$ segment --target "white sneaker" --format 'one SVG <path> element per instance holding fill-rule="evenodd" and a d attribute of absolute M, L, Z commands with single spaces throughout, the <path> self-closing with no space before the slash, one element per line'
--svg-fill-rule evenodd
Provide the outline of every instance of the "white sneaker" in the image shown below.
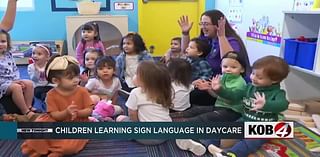
<path fill-rule="evenodd" d="M 190 139 L 177 139 L 176 142 L 177 145 L 180 149 L 185 150 L 191 151 L 193 153 L 198 156 L 201 156 L 205 154 L 206 150 L 206 148 L 201 144 Z"/>

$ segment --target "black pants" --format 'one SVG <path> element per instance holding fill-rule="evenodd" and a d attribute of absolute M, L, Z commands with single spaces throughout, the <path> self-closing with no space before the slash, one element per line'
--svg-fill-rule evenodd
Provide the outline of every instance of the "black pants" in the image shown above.
<path fill-rule="evenodd" d="M 194 89 L 194 90 L 190 92 L 190 103 L 193 107 L 194 105 L 205 106 L 214 106 L 216 99 L 216 98 L 210 95 L 207 91 L 203 91 L 198 89 Z"/>
<path fill-rule="evenodd" d="M 211 111 L 208 110 L 211 108 L 202 108 L 205 106 L 197 106 L 199 107 L 194 107 L 190 109 L 187 113 L 184 113 L 185 117 L 192 117 L 187 119 L 186 121 L 195 122 L 201 122 L 205 123 L 214 122 L 231 122 L 235 121 L 241 117 L 241 114 L 232 110 L 227 108 L 217 107 L 211 109 Z"/>
<path fill-rule="evenodd" d="M 1 103 L 3 107 L 6 112 L 6 113 L 11 114 L 13 113 L 22 114 L 20 110 L 13 101 L 11 95 L 9 96 L 3 96 L 0 100 L 0 105 Z"/>

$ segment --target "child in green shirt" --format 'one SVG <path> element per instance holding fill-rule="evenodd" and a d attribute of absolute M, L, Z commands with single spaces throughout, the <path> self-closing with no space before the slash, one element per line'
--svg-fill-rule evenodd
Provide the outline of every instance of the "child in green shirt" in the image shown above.
<path fill-rule="evenodd" d="M 289 72 L 289 66 L 282 58 L 274 56 L 267 56 L 257 60 L 253 65 L 253 70 L 250 76 L 252 83 L 247 85 L 245 88 L 234 90 L 221 85 L 220 77 L 218 76 L 212 79 L 211 84 L 213 90 L 217 92 L 218 95 L 229 100 L 234 101 L 242 99 L 244 103 L 243 114 L 243 121 L 256 121 L 267 122 L 278 121 L 278 117 L 279 113 L 287 109 L 289 103 L 286 98 L 286 94 L 284 90 L 280 89 L 280 82 L 286 78 Z M 252 153 L 258 150 L 268 140 L 253 139 L 255 140 L 243 139 L 234 145 L 231 149 L 224 151 L 211 144 L 208 147 L 209 152 L 216 156 L 238 157 L 247 156 Z"/>

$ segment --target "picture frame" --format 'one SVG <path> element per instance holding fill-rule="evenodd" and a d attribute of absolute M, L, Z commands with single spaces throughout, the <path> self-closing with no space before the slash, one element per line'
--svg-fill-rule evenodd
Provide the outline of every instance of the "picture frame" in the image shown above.
<path fill-rule="evenodd" d="M 51 0 L 51 10 L 54 12 L 70 12 L 77 11 L 76 1 L 74 0 Z M 100 10 L 101 11 L 110 11 L 110 0 L 97 0 L 97 2 L 102 2 L 102 4 Z"/>

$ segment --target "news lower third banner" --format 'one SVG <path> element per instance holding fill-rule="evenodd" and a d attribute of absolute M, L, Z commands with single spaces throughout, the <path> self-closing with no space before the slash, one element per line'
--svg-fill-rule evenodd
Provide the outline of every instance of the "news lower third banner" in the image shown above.
<path fill-rule="evenodd" d="M 236 122 L 210 123 L 173 122 L 123 122 L 119 123 L 107 122 L 100 122 L 96 123 L 92 122 L 66 122 L 44 123 L 29 122 L 27 123 L 0 122 L 0 139 L 181 139 L 185 138 L 200 139 L 232 139 L 255 138 L 293 138 L 293 122 L 244 122 L 246 123 Z"/>

